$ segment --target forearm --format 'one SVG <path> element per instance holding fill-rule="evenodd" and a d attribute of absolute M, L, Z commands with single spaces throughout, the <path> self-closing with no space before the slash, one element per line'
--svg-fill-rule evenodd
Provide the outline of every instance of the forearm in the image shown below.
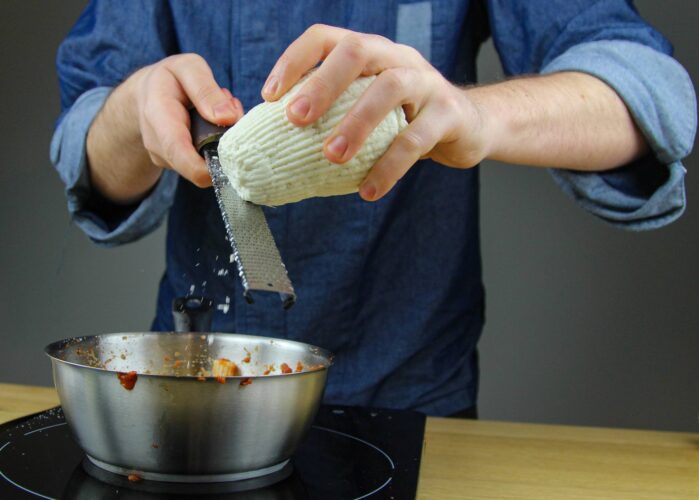
<path fill-rule="evenodd" d="M 622 100 L 613 89 L 599 79 L 583 73 L 568 72 L 542 76 L 521 78 L 486 86 L 465 89 L 464 94 L 479 108 L 487 144 L 485 157 L 493 160 L 544 167 L 555 167 L 590 171 L 611 169 L 628 163 L 644 154 L 648 149 L 647 143 L 635 124 Z"/>
<path fill-rule="evenodd" d="M 162 169 L 153 164 L 143 143 L 139 126 L 138 111 L 134 88 L 140 76 L 136 73 L 113 91 L 90 128 L 86 144 L 88 165 L 92 187 L 108 199 L 116 203 L 132 203 L 139 200 L 155 185 L 162 173 Z"/>
<path fill-rule="evenodd" d="M 218 86 L 206 61 L 197 54 L 179 54 L 164 59 L 135 73 L 114 91 L 92 125 L 87 138 L 87 152 L 92 185 L 110 200 L 119 203 L 133 203 L 142 198 L 158 181 L 164 167 L 173 169 L 199 187 L 207 187 L 212 184 L 204 160 L 195 149 L 191 140 L 188 108 L 193 105 L 205 120 L 221 125 L 231 125 L 243 115 L 242 104 L 229 91 Z"/>

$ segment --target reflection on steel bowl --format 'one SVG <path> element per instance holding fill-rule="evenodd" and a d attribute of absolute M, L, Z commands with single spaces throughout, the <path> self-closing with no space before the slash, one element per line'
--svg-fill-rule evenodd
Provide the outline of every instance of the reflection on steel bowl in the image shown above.
<path fill-rule="evenodd" d="M 66 418 L 76 439 L 94 464 L 110 472 L 161 481 L 208 482 L 246 479 L 276 472 L 283 468 L 308 430 L 320 404 L 332 355 L 323 349 L 298 342 L 237 334 L 212 333 L 119 333 L 62 340 L 47 346 L 46 351 L 52 361 L 54 380 Z"/>

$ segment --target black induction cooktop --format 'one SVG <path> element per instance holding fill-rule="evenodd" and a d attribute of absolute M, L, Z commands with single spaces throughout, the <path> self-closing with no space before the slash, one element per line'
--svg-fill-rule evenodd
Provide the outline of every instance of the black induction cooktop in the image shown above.
<path fill-rule="evenodd" d="M 348 407 L 322 406 L 310 432 L 292 459 L 292 468 L 281 471 L 274 484 L 268 485 L 263 481 L 193 485 L 147 481 L 129 482 L 126 478 L 103 471 L 90 463 L 72 437 L 60 407 L 0 425 L 0 499 L 155 499 L 178 498 L 270 499 L 410 499 L 415 498 L 424 432 L 425 417 L 421 413 Z"/>

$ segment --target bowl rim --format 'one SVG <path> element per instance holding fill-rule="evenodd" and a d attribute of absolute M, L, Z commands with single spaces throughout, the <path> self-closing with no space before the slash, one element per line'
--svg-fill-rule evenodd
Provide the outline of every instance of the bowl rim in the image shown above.
<path fill-rule="evenodd" d="M 79 368 L 114 374 L 125 373 L 118 370 L 88 365 L 63 359 L 58 356 L 58 352 L 70 347 L 96 339 L 108 337 L 141 336 L 152 335 L 157 336 L 162 335 L 225 336 L 249 337 L 258 341 L 267 341 L 274 343 L 292 345 L 304 348 L 324 358 L 323 367 L 315 370 L 288 373 L 288 374 L 277 373 L 265 375 L 236 375 L 226 376 L 225 380 L 248 379 L 273 379 L 273 378 L 305 375 L 327 371 L 329 367 L 333 365 L 335 356 L 331 351 L 314 345 L 294 340 L 230 332 L 178 332 L 168 331 L 164 332 L 150 331 L 142 332 L 118 332 L 71 337 L 52 342 L 44 347 L 44 353 L 54 362 Z M 136 372 L 138 377 L 184 380 L 191 379 L 199 382 L 200 376 L 194 375 L 175 375 Z M 218 377 L 206 376 L 207 381 L 214 380 Z"/>

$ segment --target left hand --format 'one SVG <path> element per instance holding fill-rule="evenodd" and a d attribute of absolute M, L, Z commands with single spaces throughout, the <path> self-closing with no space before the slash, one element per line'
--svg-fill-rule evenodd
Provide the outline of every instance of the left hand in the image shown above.
<path fill-rule="evenodd" d="M 359 193 L 366 201 L 374 201 L 384 196 L 419 158 L 429 158 L 451 167 L 466 168 L 474 166 L 487 156 L 489 146 L 485 112 L 464 91 L 451 84 L 413 48 L 393 42 L 378 35 L 364 34 L 326 25 L 313 25 L 288 47 L 272 69 L 262 91 L 263 98 L 268 101 L 278 100 L 305 74 L 322 61 L 319 67 L 287 105 L 287 118 L 296 125 L 305 126 L 320 118 L 358 76 L 378 75 L 377 77 L 326 139 L 323 147 L 326 158 L 335 163 L 345 163 L 358 152 L 369 135 L 393 108 L 403 106 L 409 125 L 396 138 L 385 154 L 374 165 L 360 187 Z"/>

